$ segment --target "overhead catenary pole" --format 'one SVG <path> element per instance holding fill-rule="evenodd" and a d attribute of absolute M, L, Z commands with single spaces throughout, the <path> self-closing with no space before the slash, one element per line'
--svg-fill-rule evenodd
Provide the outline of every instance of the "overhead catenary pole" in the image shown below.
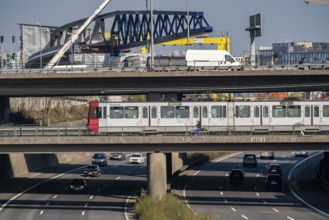
<path fill-rule="evenodd" d="M 150 49 L 151 55 L 151 61 L 150 70 L 152 71 L 154 68 L 154 28 L 153 11 L 153 0 L 150 0 L 150 16 L 151 32 L 151 51 Z"/>
<path fill-rule="evenodd" d="M 189 8 L 189 0 L 187 0 L 187 49 L 189 49 L 189 48 L 190 42 L 189 44 L 190 36 L 190 23 Z"/>
<path fill-rule="evenodd" d="M 60 60 L 66 51 L 71 47 L 73 43 L 75 43 L 81 33 L 93 20 L 107 5 L 107 4 L 111 2 L 111 0 L 104 0 L 101 4 L 93 13 L 77 30 L 74 34 L 72 34 L 70 38 L 61 48 L 49 62 L 45 67 L 45 69 L 50 69 L 54 67 Z"/>

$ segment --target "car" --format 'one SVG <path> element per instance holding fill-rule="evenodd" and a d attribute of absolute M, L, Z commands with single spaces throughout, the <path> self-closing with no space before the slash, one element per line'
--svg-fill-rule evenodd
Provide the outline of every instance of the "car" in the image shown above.
<path fill-rule="evenodd" d="M 306 151 L 299 151 L 295 152 L 295 157 L 308 157 L 308 152 Z"/>
<path fill-rule="evenodd" d="M 268 174 L 265 180 L 265 187 L 267 190 L 280 191 L 281 191 L 282 183 L 281 176 L 278 174 Z"/>
<path fill-rule="evenodd" d="M 80 191 L 86 192 L 87 188 L 87 184 L 85 179 L 72 179 L 71 183 L 70 181 L 69 187 L 70 191 L 75 192 L 82 192 Z"/>
<path fill-rule="evenodd" d="M 108 162 L 108 159 L 106 154 L 104 153 L 95 153 L 92 158 L 92 164 L 102 166 L 107 166 Z"/>
<path fill-rule="evenodd" d="M 244 182 L 244 174 L 242 170 L 240 169 L 232 169 L 230 173 L 229 174 L 229 183 L 232 184 L 243 184 Z"/>
<path fill-rule="evenodd" d="M 265 168 L 267 169 L 267 173 L 270 174 L 277 174 L 281 175 L 282 169 L 281 171 L 281 166 L 278 164 L 270 164 Z"/>
<path fill-rule="evenodd" d="M 96 177 L 101 175 L 101 171 L 98 165 L 88 165 L 84 171 L 84 175 L 87 176 L 94 176 Z"/>
<path fill-rule="evenodd" d="M 145 157 L 140 153 L 135 153 L 131 155 L 129 159 L 129 163 L 136 163 L 141 164 L 145 163 Z"/>
<path fill-rule="evenodd" d="M 260 154 L 259 158 L 262 159 L 275 159 L 275 157 L 274 152 L 260 152 Z"/>
<path fill-rule="evenodd" d="M 243 167 L 250 166 L 256 167 L 258 166 L 257 159 L 256 155 L 254 154 L 245 154 L 243 158 Z"/>
<path fill-rule="evenodd" d="M 121 153 L 117 152 L 115 153 L 111 153 L 110 158 L 110 160 L 125 160 L 126 158 L 124 153 L 120 152 Z"/>

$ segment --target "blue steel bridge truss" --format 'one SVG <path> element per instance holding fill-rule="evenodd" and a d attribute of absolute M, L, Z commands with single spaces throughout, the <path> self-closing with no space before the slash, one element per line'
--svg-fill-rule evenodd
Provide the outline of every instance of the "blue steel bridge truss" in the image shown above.
<path fill-rule="evenodd" d="M 84 45 L 102 47 L 112 45 L 114 50 L 122 50 L 142 46 L 146 46 L 150 38 L 151 28 L 150 11 L 118 11 L 100 15 L 95 18 L 93 28 L 87 28 L 81 35 L 77 43 L 83 43 Z M 154 43 L 162 43 L 168 41 L 187 37 L 187 15 L 186 11 L 154 11 L 153 15 L 154 23 Z M 208 23 L 204 16 L 203 12 L 190 12 L 190 36 L 196 36 L 212 32 L 213 28 Z M 53 32 L 51 36 L 53 48 L 64 44 L 69 39 L 70 33 L 74 29 L 78 28 L 86 19 L 82 19 L 67 24 L 60 27 Z M 109 39 L 105 36 L 107 31 L 109 31 L 111 35 L 111 39 Z M 87 30 L 92 32 L 91 37 L 87 38 Z M 116 39 L 116 44 L 113 45 L 113 38 L 115 35 Z M 103 35 L 100 41 L 99 34 Z"/>

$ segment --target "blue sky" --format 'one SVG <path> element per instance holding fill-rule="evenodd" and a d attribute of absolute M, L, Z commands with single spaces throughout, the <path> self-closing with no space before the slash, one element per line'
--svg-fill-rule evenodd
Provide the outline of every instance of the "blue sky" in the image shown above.
<path fill-rule="evenodd" d="M 208 22 L 214 29 L 214 33 L 224 31 L 229 31 L 231 35 L 231 43 L 232 53 L 236 55 L 241 55 L 242 51 L 249 50 L 250 41 L 248 32 L 245 31 L 249 23 L 249 16 L 258 13 L 262 13 L 262 36 L 256 39 L 256 47 L 270 45 L 276 42 L 301 41 L 314 41 L 329 42 L 329 5 L 305 4 L 303 0 L 193 0 L 189 0 L 191 11 L 203 11 Z M 59 26 L 75 20 L 89 16 L 102 1 L 100 0 L 58 0 L 54 1 L 44 0 L 0 0 L 0 35 L 4 35 L 6 41 L 3 46 L 3 51 L 11 51 L 10 39 L 12 35 L 19 36 L 19 28 L 18 23 L 27 23 Z M 102 13 L 120 10 L 145 10 L 146 0 L 112 0 Z M 154 10 L 179 10 L 186 11 L 186 0 L 153 0 Z M 165 50 L 178 50 L 183 48 L 176 47 L 172 47 Z M 160 48 L 155 50 L 161 53 L 163 49 Z M 18 49 L 18 44 L 13 46 L 15 50 Z"/>

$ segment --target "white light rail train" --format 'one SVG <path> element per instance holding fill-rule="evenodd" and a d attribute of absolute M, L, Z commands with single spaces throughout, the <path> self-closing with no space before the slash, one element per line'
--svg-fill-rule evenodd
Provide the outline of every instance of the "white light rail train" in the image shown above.
<path fill-rule="evenodd" d="M 303 133 L 329 133 L 329 101 L 259 101 L 199 102 L 178 102 L 123 102 L 119 103 L 103 102 L 91 102 L 89 106 L 88 123 L 87 125 L 90 132 L 94 133 L 111 134 L 121 133 L 130 134 L 159 134 L 163 133 L 180 134 L 188 132 L 200 121 L 202 126 L 202 131 L 209 134 L 273 133 L 290 133 L 294 132 Z"/>

